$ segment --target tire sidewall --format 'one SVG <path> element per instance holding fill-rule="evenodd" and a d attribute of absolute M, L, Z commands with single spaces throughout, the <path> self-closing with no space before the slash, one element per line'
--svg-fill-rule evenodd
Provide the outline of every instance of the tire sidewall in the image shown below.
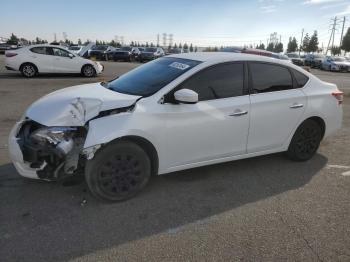
<path fill-rule="evenodd" d="M 82 69 L 82 73 L 84 77 L 92 77 L 96 76 L 96 72 L 95 68 L 91 65 L 84 65 Z M 93 73 L 90 75 L 86 74 L 85 70 L 88 68 L 91 68 Z"/>
<path fill-rule="evenodd" d="M 316 121 L 310 119 L 305 121 L 299 126 L 294 134 L 288 149 L 287 154 L 289 158 L 295 161 L 306 161 L 312 158 L 316 153 L 319 147 L 320 143 L 322 139 L 322 130 L 320 126 Z M 297 151 L 297 146 L 296 144 L 298 140 L 303 129 L 308 127 L 320 129 L 319 130 L 318 134 L 319 136 L 316 148 L 313 151 L 313 152 L 306 157 L 302 157 Z"/>
<path fill-rule="evenodd" d="M 35 74 L 36 76 L 38 71 L 35 65 L 28 63 L 22 65 L 20 70 L 22 75 L 27 78 L 31 78 L 35 76 Z M 30 66 L 32 68 L 33 74 L 31 75 L 26 74 L 24 70 L 26 66 L 27 67 Z"/>
<path fill-rule="evenodd" d="M 100 149 L 95 155 L 93 159 L 87 161 L 85 169 L 85 176 L 86 182 L 92 194 L 96 197 L 100 199 L 111 201 L 119 201 L 126 200 L 132 197 L 138 193 L 148 182 L 151 175 L 151 163 L 149 158 L 145 151 L 140 147 L 134 143 L 126 141 L 121 141 L 117 142 L 113 142 L 105 147 Z M 116 154 L 119 152 L 128 153 L 132 154 L 137 157 L 141 164 L 143 181 L 138 185 L 136 190 L 132 192 L 121 197 L 119 196 L 113 196 L 112 194 L 108 194 L 100 188 L 98 180 L 98 176 L 100 171 L 102 167 L 111 156 Z"/>

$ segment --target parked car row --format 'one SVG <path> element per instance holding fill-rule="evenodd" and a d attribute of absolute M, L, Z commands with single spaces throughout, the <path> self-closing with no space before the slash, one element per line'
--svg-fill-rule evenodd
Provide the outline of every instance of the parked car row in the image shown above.
<path fill-rule="evenodd" d="M 321 70 L 335 71 L 342 72 L 350 72 L 350 59 L 345 57 L 334 57 L 328 56 L 324 58 L 321 65 Z"/>
<path fill-rule="evenodd" d="M 109 60 L 118 61 L 137 61 L 141 62 L 148 61 L 161 57 L 165 55 L 165 51 L 160 47 L 136 47 L 126 46 L 119 48 L 115 48 L 111 46 L 105 45 L 94 45 L 88 51 L 85 55 L 86 58 L 90 58 L 94 57 L 96 59 L 105 61 Z"/>

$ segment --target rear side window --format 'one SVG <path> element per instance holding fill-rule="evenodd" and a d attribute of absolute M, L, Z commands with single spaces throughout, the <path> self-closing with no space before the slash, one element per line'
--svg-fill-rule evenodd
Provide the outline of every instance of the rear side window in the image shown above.
<path fill-rule="evenodd" d="M 192 90 L 198 93 L 199 101 L 209 100 L 216 99 L 239 96 L 243 95 L 244 71 L 242 63 L 232 63 L 230 64 L 223 64 L 217 65 L 201 71 L 193 76 L 182 84 L 177 90 L 184 88 Z"/>
<path fill-rule="evenodd" d="M 300 72 L 296 70 L 292 69 L 293 74 L 296 80 L 297 84 L 298 87 L 301 88 L 308 82 L 309 78 L 307 76 Z"/>
<path fill-rule="evenodd" d="M 43 55 L 49 54 L 47 48 L 45 47 L 34 47 L 30 49 L 31 52 L 39 54 L 45 54 Z"/>
<path fill-rule="evenodd" d="M 259 63 L 251 63 L 250 68 L 252 84 L 252 88 L 254 93 L 259 93 L 279 91 L 293 89 L 293 84 L 292 77 L 288 69 L 284 67 L 278 65 Z"/>

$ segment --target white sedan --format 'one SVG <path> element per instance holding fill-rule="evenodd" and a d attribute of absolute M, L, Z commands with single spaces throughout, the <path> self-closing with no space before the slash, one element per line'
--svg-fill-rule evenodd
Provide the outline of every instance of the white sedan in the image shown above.
<path fill-rule="evenodd" d="M 297 161 L 308 161 L 316 152 L 322 139 L 341 128 L 343 95 L 334 84 L 327 83 L 291 63 L 261 56 L 231 53 L 191 53 L 167 56 L 145 64 L 109 82 L 89 84 L 66 88 L 47 95 L 32 104 L 12 130 L 9 139 L 10 156 L 18 172 L 23 176 L 37 179 L 54 180 L 83 171 L 90 190 L 97 197 L 115 201 L 130 198 L 144 187 L 152 174 L 163 174 L 196 167 L 279 152 L 285 152 L 290 159 Z"/>
<path fill-rule="evenodd" d="M 72 53 L 61 47 L 56 45 L 34 45 L 21 48 L 16 50 L 6 51 L 5 56 L 5 67 L 9 70 L 20 71 L 24 77 L 33 77 L 40 73 L 79 73 L 86 77 L 92 77 L 103 72 L 103 67 L 100 63 L 89 60 Z"/>

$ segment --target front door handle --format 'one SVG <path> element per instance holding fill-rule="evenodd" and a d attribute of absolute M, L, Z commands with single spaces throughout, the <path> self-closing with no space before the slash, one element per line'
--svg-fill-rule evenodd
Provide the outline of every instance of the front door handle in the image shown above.
<path fill-rule="evenodd" d="M 245 115 L 249 112 L 248 111 L 244 111 L 237 109 L 239 110 L 235 110 L 234 113 L 233 113 L 228 116 L 240 116 Z"/>
<path fill-rule="evenodd" d="M 292 109 L 301 108 L 305 105 L 299 103 L 295 103 L 289 107 Z"/>

